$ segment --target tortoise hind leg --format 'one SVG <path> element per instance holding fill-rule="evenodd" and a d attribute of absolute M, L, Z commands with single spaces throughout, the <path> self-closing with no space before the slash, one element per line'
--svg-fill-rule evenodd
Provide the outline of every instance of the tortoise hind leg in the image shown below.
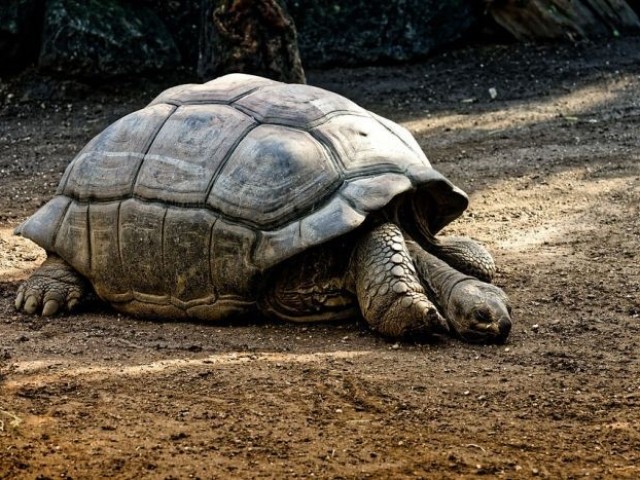
<path fill-rule="evenodd" d="M 392 337 L 401 337 L 414 332 L 430 334 L 445 333 L 449 331 L 447 323 L 430 300 L 426 296 L 406 246 L 402 232 L 396 225 L 388 223 L 377 227 L 362 238 L 355 251 L 352 265 L 356 286 L 356 291 L 362 314 L 372 328 L 384 335 Z"/>
<path fill-rule="evenodd" d="M 49 254 L 48 258 L 43 263 L 30 277 L 21 284 L 18 290 L 15 302 L 16 309 L 32 315 L 41 310 L 43 316 L 52 316 L 65 307 L 68 311 L 75 307 L 88 290 L 86 280 L 66 262 L 55 254 Z"/>

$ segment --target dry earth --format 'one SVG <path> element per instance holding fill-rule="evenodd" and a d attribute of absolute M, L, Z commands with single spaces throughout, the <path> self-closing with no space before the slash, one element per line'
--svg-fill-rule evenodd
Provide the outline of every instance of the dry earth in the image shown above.
<path fill-rule="evenodd" d="M 89 86 L 28 75 L 0 85 L 0 479 L 172 478 L 514 478 L 640 478 L 640 39 L 557 47 L 491 47 L 445 54 L 419 65 L 310 72 L 310 82 L 337 91 L 411 128 L 436 167 L 471 194 L 471 209 L 446 231 L 473 236 L 489 245 L 501 267 L 497 281 L 513 298 L 515 326 L 506 346 L 472 346 L 446 338 L 430 344 L 390 343 L 371 333 L 359 322 L 303 326 L 255 321 L 237 325 L 157 323 L 122 317 L 104 305 L 92 304 L 76 314 L 49 320 L 15 313 L 12 302 L 18 285 L 44 258 L 41 250 L 11 235 L 11 230 L 51 196 L 66 164 L 88 139 L 120 116 L 143 105 L 170 83 L 190 80 L 183 75 L 170 79 Z"/>

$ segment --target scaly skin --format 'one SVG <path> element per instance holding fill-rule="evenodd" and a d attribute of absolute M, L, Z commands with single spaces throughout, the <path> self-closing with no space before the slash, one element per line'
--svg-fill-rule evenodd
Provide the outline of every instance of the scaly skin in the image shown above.
<path fill-rule="evenodd" d="M 446 262 L 450 266 L 464 274 L 472 276 L 484 282 L 492 282 L 496 272 L 496 267 L 493 258 L 485 248 L 480 244 L 470 239 L 458 237 L 436 237 L 427 249 L 438 258 Z"/>
<path fill-rule="evenodd" d="M 395 224 L 388 223 L 375 228 L 361 239 L 352 258 L 352 269 L 355 280 L 356 293 L 362 314 L 373 329 L 384 335 L 392 337 L 402 337 L 412 332 L 418 332 L 430 334 L 444 333 L 448 331 L 447 323 L 426 295 L 408 252 L 402 232 Z"/>
<path fill-rule="evenodd" d="M 43 316 L 50 316 L 56 314 L 62 309 L 71 310 L 75 307 L 88 291 L 87 282 L 81 275 L 57 255 L 50 254 L 43 264 L 26 281 L 21 284 L 18 290 L 15 302 L 16 309 L 22 310 L 26 313 L 31 314 L 41 311 Z"/>

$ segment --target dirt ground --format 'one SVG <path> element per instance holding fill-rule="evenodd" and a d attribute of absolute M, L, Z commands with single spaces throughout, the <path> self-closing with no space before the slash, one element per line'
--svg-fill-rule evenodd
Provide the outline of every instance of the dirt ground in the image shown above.
<path fill-rule="evenodd" d="M 168 84 L 189 81 L 188 76 L 94 86 L 27 75 L 0 85 L 0 479 L 181 478 L 322 478 L 330 479 L 478 478 L 640 478 L 640 38 L 593 45 L 485 47 L 440 55 L 416 65 L 308 72 L 310 83 L 340 92 L 366 107 L 404 124 L 414 133 L 436 167 L 470 194 L 471 206 L 446 232 L 473 236 L 488 245 L 500 265 L 497 283 L 509 293 L 514 307 L 514 327 L 506 345 L 476 346 L 445 338 L 428 344 L 395 343 L 379 338 L 358 321 L 343 324 L 293 325 L 260 321 L 231 325 L 151 322 L 122 317 L 100 303 L 52 320 L 15 313 L 12 302 L 19 284 L 45 257 L 33 244 L 10 235 L 13 228 L 50 197 L 67 163 L 92 136 L 122 115 L 143 106 Z"/>

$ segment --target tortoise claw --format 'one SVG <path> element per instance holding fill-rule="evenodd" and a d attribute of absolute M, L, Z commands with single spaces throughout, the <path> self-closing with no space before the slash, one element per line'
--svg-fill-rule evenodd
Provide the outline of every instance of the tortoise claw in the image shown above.
<path fill-rule="evenodd" d="M 57 313 L 60 307 L 60 305 L 58 301 L 54 299 L 51 299 L 45 302 L 42 312 L 43 317 L 44 316 L 51 316 Z"/>
<path fill-rule="evenodd" d="M 34 274 L 19 287 L 15 301 L 15 306 L 17 310 L 30 314 L 40 313 L 44 316 L 53 316 L 65 308 L 72 309 L 86 293 L 86 282 L 75 270 L 58 257 L 50 255 Z"/>
<path fill-rule="evenodd" d="M 20 310 L 23 304 L 24 300 L 24 293 L 22 288 L 21 287 L 18 291 L 15 301 L 15 306 L 16 310 Z"/>
<path fill-rule="evenodd" d="M 434 334 L 446 334 L 450 333 L 450 328 L 448 323 L 444 317 L 437 311 L 438 310 L 434 308 L 429 310 L 425 316 L 427 320 L 429 327 L 430 331 Z"/>
<path fill-rule="evenodd" d="M 36 312 L 39 303 L 37 298 L 33 295 L 30 295 L 26 300 L 24 306 L 24 311 L 28 314 L 33 314 Z"/>

